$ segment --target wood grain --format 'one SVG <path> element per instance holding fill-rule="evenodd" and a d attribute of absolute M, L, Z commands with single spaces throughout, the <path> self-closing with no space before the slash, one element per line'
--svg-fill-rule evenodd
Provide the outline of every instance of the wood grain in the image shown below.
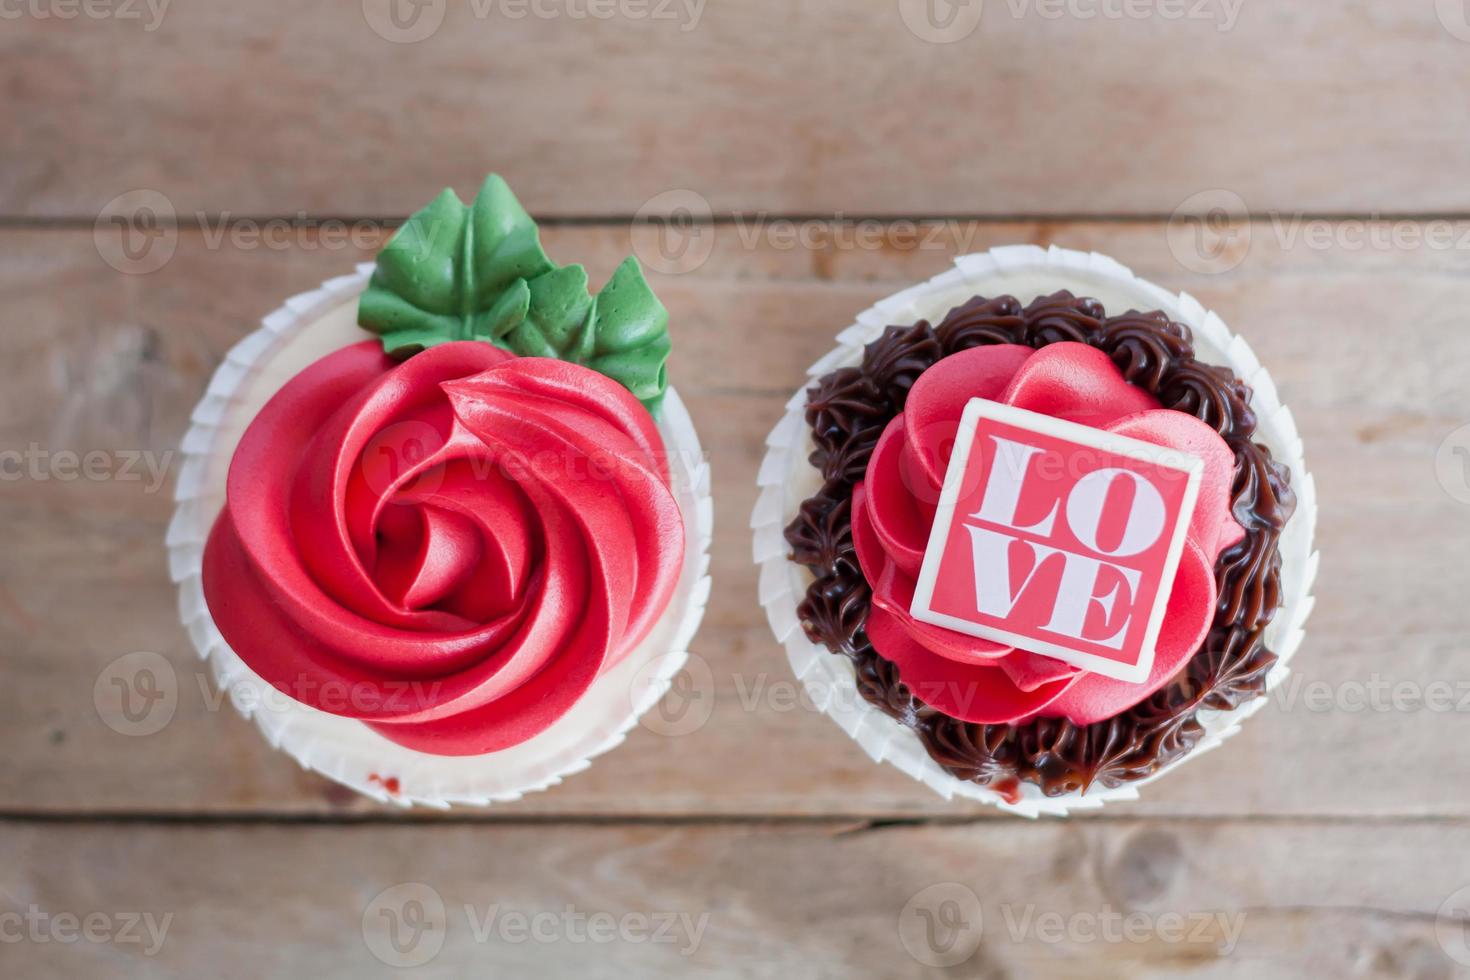
<path fill-rule="evenodd" d="M 1467 974 L 1447 953 L 1470 960 L 1461 921 L 1437 913 L 1468 881 L 1464 864 L 1442 859 L 1470 847 L 1465 826 L 1426 828 L 1390 821 L 1373 827 L 1207 822 L 989 824 L 854 830 L 841 824 L 668 826 L 340 827 L 259 825 L 200 827 L 14 824 L 0 840 L 0 916 L 35 909 L 41 931 L 64 916 L 152 914 L 163 942 L 32 942 L 4 946 L 8 975 L 41 980 L 91 975 L 118 977 L 390 976 L 410 962 L 437 976 L 620 976 L 875 977 L 951 975 L 933 964 L 938 950 L 974 951 L 950 970 L 956 975 L 989 978 L 1047 977 L 1106 980 L 1245 975 L 1257 980 L 1318 976 L 1392 980 L 1439 980 Z M 954 927 L 925 934 L 925 914 Z"/>
<path fill-rule="evenodd" d="M 830 346 L 832 335 L 874 299 L 943 268 L 953 252 L 1008 242 L 1049 242 L 1109 252 L 1156 281 L 1191 290 L 1248 338 L 1273 372 L 1302 429 L 1321 495 L 1319 603 L 1288 687 L 1231 743 L 1151 788 L 1127 816 L 1459 817 L 1470 809 L 1470 789 L 1455 774 L 1470 727 L 1464 684 L 1470 577 L 1464 547 L 1470 485 L 1436 480 L 1436 449 L 1470 417 L 1470 395 L 1457 366 L 1470 358 L 1462 311 L 1470 304 L 1470 252 L 1453 248 L 1315 249 L 1257 222 L 1240 265 L 1218 276 L 1181 269 L 1158 222 L 1031 223 L 944 225 L 927 248 L 890 238 L 871 248 L 833 244 L 791 248 L 733 225 L 712 226 L 709 259 L 689 273 L 654 277 L 673 316 L 677 351 L 673 371 L 711 453 L 716 483 L 715 592 L 685 693 L 709 721 L 681 738 L 638 729 L 622 748 L 555 790 L 487 813 L 490 819 L 536 815 L 911 817 L 989 812 L 940 800 L 893 770 L 875 766 L 829 721 L 805 707 L 757 607 L 746 526 L 764 435 L 810 363 Z M 194 230 L 181 234 L 173 261 L 152 275 L 126 276 L 105 265 L 89 231 L 18 230 L 0 234 L 0 345 L 0 449 L 44 459 L 39 477 L 0 479 L 0 641 L 8 675 L 0 690 L 0 809 L 11 814 L 367 814 L 375 809 L 271 751 L 211 689 L 177 623 L 161 542 L 170 511 L 169 484 L 121 477 L 125 451 L 146 451 L 165 464 L 221 354 L 285 297 L 344 271 L 373 250 L 324 248 L 308 237 L 285 248 L 236 247 Z M 94 686 L 119 657 L 154 650 L 170 663 L 178 692 L 176 714 L 159 733 L 132 738 L 107 727 L 94 704 Z M 628 227 L 550 228 L 547 248 L 562 261 L 583 257 L 598 282 L 631 247 Z M 114 479 L 65 479 L 55 453 L 106 451 Z M 1407 696 L 1438 683 L 1456 696 L 1418 707 Z"/>
<path fill-rule="evenodd" d="M 658 194 L 681 188 L 701 193 L 715 213 L 1165 215 L 1199 192 L 1223 188 L 1254 211 L 1466 213 L 1470 186 L 1441 176 L 1467 172 L 1470 46 L 1444 27 L 1433 2 L 1308 4 L 1149 0 L 1126 6 L 1143 16 L 1109 16 L 1125 5 L 1097 0 L 1000 0 L 957 7 L 984 11 L 973 33 L 954 43 L 928 43 L 906 28 L 903 13 L 924 10 L 919 0 L 593 1 L 600 9 L 648 11 L 649 17 L 588 17 L 586 0 L 537 0 L 550 17 L 531 15 L 520 0 L 425 5 L 446 12 L 441 28 L 419 43 L 389 43 L 363 11 L 387 7 L 387 0 L 336 4 L 192 0 L 171 5 L 160 19 L 7 17 L 0 32 L 0 87 L 6 94 L 7 155 L 0 172 L 0 215 L 92 220 L 113 196 L 138 187 L 165 193 L 180 214 L 405 215 L 448 182 L 467 192 L 492 168 L 506 175 L 534 212 L 550 216 L 631 215 Z"/>
<path fill-rule="evenodd" d="M 388 1 L 0 1 L 0 891 L 0 978 L 353 976 L 413 975 L 1094 978 L 1446 980 L 1470 974 L 1470 785 L 1462 776 L 1470 727 L 1470 329 L 1470 140 L 1470 10 L 1459 0 L 1291 4 L 1233 0 L 960 0 L 953 44 L 922 41 L 924 0 L 410 0 L 437 29 L 418 43 L 393 43 Z M 655 720 L 586 772 L 513 805 L 441 815 L 372 804 L 274 753 L 212 685 L 178 624 L 164 550 L 178 440 L 222 355 L 284 299 L 373 257 L 391 225 L 448 184 L 469 195 L 488 169 L 504 174 L 543 226 L 554 259 L 585 262 L 596 284 L 632 249 L 673 315 L 673 374 L 711 455 L 715 484 L 714 594 L 687 671 L 659 711 L 703 721 L 672 737 Z M 746 527 L 765 434 L 834 334 L 874 300 L 944 269 L 954 255 L 1018 241 L 1100 251 L 1215 308 L 1258 351 L 1297 417 L 1321 499 L 1319 601 L 1290 679 L 1232 742 L 1099 815 L 1030 824 L 939 797 L 865 754 L 804 701 L 759 611 Z M 108 706 L 111 682 L 146 658 L 168 697 L 134 726 Z M 119 194 L 143 189 L 150 221 L 113 224 Z M 1218 226 L 1166 218 L 1216 209 L 1257 218 Z M 101 923 L 100 941 L 63 939 L 71 919 Z M 388 932 L 426 901 L 431 930 Z M 946 939 L 974 952 L 949 968 L 934 964 Z M 614 925 L 606 943 L 585 938 L 592 918 Z M 168 927 L 155 951 L 142 915 Z"/>

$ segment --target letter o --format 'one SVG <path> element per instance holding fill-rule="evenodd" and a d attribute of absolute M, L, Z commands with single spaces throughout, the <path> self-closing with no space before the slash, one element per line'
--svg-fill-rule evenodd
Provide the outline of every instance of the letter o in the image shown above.
<path fill-rule="evenodd" d="M 1130 470 L 1118 468 L 1103 468 L 1088 474 L 1079 480 L 1068 494 L 1066 512 L 1068 525 L 1081 543 L 1098 554 L 1110 557 L 1124 557 L 1138 554 L 1152 546 L 1158 539 L 1164 528 L 1166 509 L 1161 494 L 1151 482 Z M 1112 550 L 1102 549 L 1097 540 L 1104 506 L 1113 481 L 1120 477 L 1131 479 L 1136 487 L 1135 497 L 1119 544 Z"/>

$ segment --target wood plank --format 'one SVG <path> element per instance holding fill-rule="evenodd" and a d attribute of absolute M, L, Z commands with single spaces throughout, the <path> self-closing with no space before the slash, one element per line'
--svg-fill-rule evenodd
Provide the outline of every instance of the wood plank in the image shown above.
<path fill-rule="evenodd" d="M 1470 571 L 1458 549 L 1470 511 L 1435 481 L 1438 446 L 1470 416 L 1470 393 L 1457 366 L 1470 361 L 1470 336 L 1461 323 L 1470 294 L 1470 252 L 1454 248 L 1316 249 L 1257 224 L 1244 262 L 1214 277 L 1181 270 L 1159 223 L 970 224 L 946 229 L 934 248 L 789 248 L 731 225 L 716 226 L 711 258 L 692 273 L 654 277 L 673 315 L 677 349 L 673 377 L 689 401 L 712 457 L 717 486 L 716 593 L 694 651 L 710 669 L 710 721 L 678 739 L 638 730 L 621 749 L 558 788 L 489 815 L 847 815 L 878 818 L 989 812 L 943 802 L 893 770 L 874 766 L 831 722 L 793 703 L 794 685 L 759 612 L 745 529 L 763 437 L 808 364 L 829 347 L 831 335 L 874 299 L 943 268 L 953 250 L 1029 240 L 1107 251 L 1158 281 L 1192 290 L 1247 336 L 1276 377 L 1303 430 L 1322 496 L 1320 600 L 1291 685 L 1234 742 L 1150 789 L 1128 815 L 1444 816 L 1466 813 L 1470 790 L 1455 774 L 1470 724 L 1465 705 L 1397 706 L 1381 684 L 1462 685 Z M 0 480 L 0 641 L 8 681 L 0 687 L 0 809 L 12 813 L 362 814 L 374 809 L 275 753 L 210 693 L 176 620 L 161 544 L 170 509 L 168 482 L 152 493 L 147 479 L 64 480 L 53 468 L 44 479 Z M 151 276 L 120 275 L 101 261 L 90 231 L 23 230 L 0 233 L 0 364 L 0 449 L 71 452 L 145 450 L 165 459 L 186 427 L 188 412 L 224 351 L 285 297 L 350 268 L 367 249 L 230 247 L 195 231 L 181 235 L 173 261 Z M 155 650 L 173 666 L 181 695 L 171 724 L 149 737 L 124 737 L 103 724 L 93 704 L 94 683 L 120 656 Z M 599 281 L 630 247 L 627 227 L 553 227 L 546 236 L 553 256 L 584 258 Z"/>
<path fill-rule="evenodd" d="M 929 43 L 905 26 L 926 8 L 911 0 L 595 3 L 596 8 L 635 16 L 588 17 L 580 0 L 550 0 L 533 16 L 516 0 L 421 5 L 446 14 L 436 33 L 417 43 L 391 43 L 374 31 L 388 0 L 348 5 L 196 0 L 170 5 L 157 25 L 139 2 L 137 18 L 8 18 L 0 35 L 0 84 L 8 94 L 7 153 L 0 167 L 0 214 L 91 220 L 115 194 L 141 187 L 166 193 L 179 213 L 404 215 L 447 183 L 469 192 L 492 167 L 508 177 L 536 214 L 630 215 L 659 193 L 686 187 L 702 194 L 715 212 L 902 214 L 1168 214 L 1197 192 L 1226 188 L 1253 209 L 1335 213 L 1470 212 L 1470 187 L 1441 177 L 1470 169 L 1466 83 L 1470 80 L 1469 33 L 1454 3 L 1395 4 L 1242 4 L 1237 0 L 1145 0 L 1130 4 L 1012 0 L 956 6 L 969 35 L 953 43 Z"/>
<path fill-rule="evenodd" d="M 4 946 L 7 973 L 41 980 L 79 976 L 374 977 L 414 964 L 444 976 L 624 976 L 879 977 L 937 975 L 947 962 L 967 976 L 1091 978 L 1248 977 L 1254 980 L 1316 976 L 1437 980 L 1470 974 L 1462 920 L 1437 915 L 1452 895 L 1466 896 L 1464 865 L 1443 858 L 1470 848 L 1470 829 L 1461 823 L 1356 825 L 1146 821 L 905 827 L 859 832 L 840 824 L 661 826 L 141 826 L 10 824 L 0 842 L 0 920 L 25 939 Z M 95 916 L 93 940 L 61 944 L 68 916 Z M 147 913 L 155 929 L 123 933 L 127 916 Z"/>

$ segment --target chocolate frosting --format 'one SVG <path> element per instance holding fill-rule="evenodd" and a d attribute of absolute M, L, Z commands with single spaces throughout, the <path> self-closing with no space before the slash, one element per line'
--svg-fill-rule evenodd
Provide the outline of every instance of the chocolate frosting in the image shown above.
<path fill-rule="evenodd" d="M 1002 787 L 1017 779 L 1036 783 L 1048 797 L 1084 790 L 1095 782 L 1110 788 L 1143 779 L 1192 750 L 1204 732 L 1196 716 L 1201 708 L 1229 710 L 1264 694 L 1266 675 L 1278 657 L 1264 646 L 1263 633 L 1281 604 L 1279 537 L 1295 506 L 1289 471 L 1253 440 L 1256 427 L 1249 388 L 1228 370 L 1197 361 L 1189 328 L 1156 311 L 1108 317 L 1100 302 L 1061 291 L 1023 307 L 1015 297 L 974 298 L 951 311 L 937 327 L 926 321 L 889 328 L 866 348 L 861 366 L 831 372 L 810 389 L 806 415 L 816 449 L 809 458 L 825 479 L 822 489 L 803 502 L 786 532 L 793 559 L 815 575 L 798 612 L 809 637 L 853 662 L 861 696 L 917 733 L 931 756 L 956 778 Z M 1236 456 L 1231 510 L 1246 536 L 1221 553 L 1215 567 L 1219 603 L 1206 642 L 1167 686 L 1117 716 L 1083 727 L 1058 717 L 1018 725 L 968 723 L 945 715 L 915 698 L 900 680 L 896 667 L 877 653 L 864 633 L 871 597 L 851 540 L 851 495 L 887 422 L 903 410 L 908 392 L 919 375 L 943 357 L 984 344 L 1021 344 L 1038 348 L 1061 341 L 1084 342 L 1108 354 L 1128 381 L 1155 396 L 1164 407 L 1193 415 L 1215 428 Z"/>

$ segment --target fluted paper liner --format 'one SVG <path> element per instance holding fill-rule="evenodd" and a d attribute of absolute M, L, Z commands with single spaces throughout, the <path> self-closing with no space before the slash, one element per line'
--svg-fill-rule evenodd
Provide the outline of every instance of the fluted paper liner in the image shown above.
<path fill-rule="evenodd" d="M 204 544 L 224 502 L 227 467 L 244 428 L 272 393 L 312 361 L 354 341 L 372 338 L 355 324 L 356 301 L 375 267 L 365 263 L 352 275 L 332 279 L 314 291 L 291 298 L 227 354 L 195 409 L 181 449 L 182 464 L 175 495 L 176 507 L 167 537 L 171 576 L 178 586 L 180 617 L 199 655 L 208 662 L 214 681 L 272 745 L 291 755 L 303 766 L 380 801 L 440 808 L 508 801 L 551 786 L 589 766 L 593 758 L 619 745 L 641 716 L 658 701 L 687 659 L 687 648 L 700 623 L 710 594 L 709 557 L 713 517 L 709 469 L 688 412 L 673 387 L 668 389 L 659 426 L 668 455 L 672 484 L 686 527 L 686 547 L 681 574 L 667 609 L 647 638 L 621 662 L 598 679 L 574 709 L 542 733 L 513 748 L 478 756 L 452 757 L 422 753 L 391 742 L 358 720 L 327 714 L 277 693 L 239 658 L 218 631 L 204 599 L 201 572 Z"/>
<path fill-rule="evenodd" d="M 1189 294 L 1172 294 L 1138 277 L 1117 262 L 1100 254 L 1026 245 L 1003 247 L 957 258 L 953 269 L 876 303 L 836 337 L 838 345 L 807 371 L 812 382 L 838 368 L 860 364 L 864 346 L 878 338 L 885 327 L 927 319 L 937 323 L 954 307 L 975 296 L 1015 295 L 1023 304 L 1061 289 L 1098 299 L 1110 313 L 1158 310 L 1191 328 L 1200 360 L 1227 366 L 1254 390 L 1252 406 L 1258 417 L 1257 441 L 1269 447 L 1275 460 L 1288 467 L 1299 504 L 1281 539 L 1283 606 L 1265 632 L 1265 644 L 1280 658 L 1267 677 L 1268 692 L 1284 682 L 1313 602 L 1311 590 L 1319 562 L 1313 544 L 1316 515 L 1315 489 L 1292 414 L 1281 402 L 1274 383 L 1246 343 Z M 795 518 L 800 502 L 820 488 L 820 476 L 807 459 L 813 447 L 804 417 L 806 385 L 787 402 L 787 411 L 766 440 L 768 449 L 758 474 L 759 496 L 751 519 L 754 559 L 759 568 L 759 597 L 773 631 L 812 701 L 853 738 L 874 761 L 890 763 L 947 798 L 960 797 L 982 801 L 1023 816 L 1059 815 L 1138 797 L 1141 786 L 1220 745 L 1267 702 L 1262 696 L 1228 712 L 1201 709 L 1197 715 L 1205 733 L 1192 752 L 1144 780 L 1111 789 L 1096 785 L 1083 792 L 1047 798 L 1034 783 L 1021 783 L 1019 801 L 1011 802 L 992 789 L 951 776 L 930 757 L 917 734 L 861 698 L 851 662 L 807 638 L 796 611 L 812 578 L 808 571 L 792 562 L 783 529 Z"/>

